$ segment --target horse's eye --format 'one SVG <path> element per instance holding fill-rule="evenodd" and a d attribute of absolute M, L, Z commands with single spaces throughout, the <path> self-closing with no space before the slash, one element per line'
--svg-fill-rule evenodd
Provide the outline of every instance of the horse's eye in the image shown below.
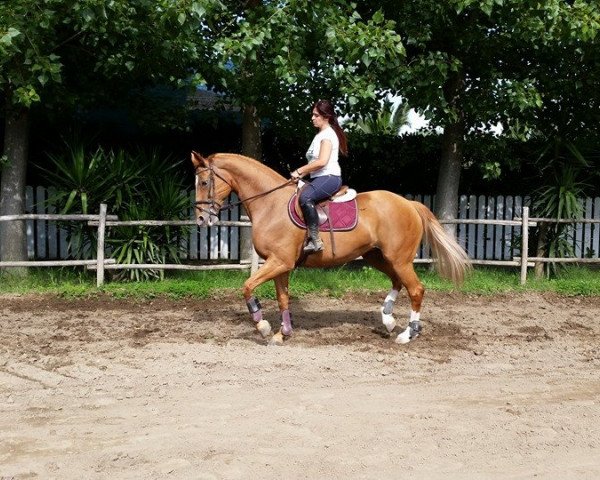
<path fill-rule="evenodd" d="M 200 185 L 203 187 L 207 187 L 208 185 L 208 181 L 204 180 L 200 182 Z"/>

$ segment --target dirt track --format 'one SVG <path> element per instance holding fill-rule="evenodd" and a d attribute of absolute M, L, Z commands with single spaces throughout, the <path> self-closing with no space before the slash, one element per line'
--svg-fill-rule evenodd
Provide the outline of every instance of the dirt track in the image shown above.
<path fill-rule="evenodd" d="M 284 347 L 268 347 L 253 330 L 246 308 L 238 296 L 204 301 L 63 300 L 51 297 L 0 297 L 0 479 L 345 479 L 462 479 L 553 478 L 600 479 L 600 298 L 569 298 L 550 295 L 513 295 L 489 297 L 428 293 L 423 311 L 424 335 L 413 343 L 401 347 L 386 335 L 377 310 L 386 294 L 361 297 L 296 299 L 292 305 L 296 330 Z M 262 300 L 266 318 L 275 324 L 275 302 Z M 406 320 L 408 303 L 398 300 L 395 314 Z"/>

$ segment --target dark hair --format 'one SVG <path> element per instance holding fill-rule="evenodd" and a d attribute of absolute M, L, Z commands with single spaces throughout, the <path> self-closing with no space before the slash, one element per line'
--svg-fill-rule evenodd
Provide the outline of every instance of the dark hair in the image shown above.
<path fill-rule="evenodd" d="M 337 118 L 334 108 L 331 102 L 327 100 L 318 100 L 313 107 L 322 117 L 326 118 L 334 130 L 339 140 L 339 149 L 342 154 L 346 156 L 348 155 L 348 148 L 346 135 L 339 124 Z"/>

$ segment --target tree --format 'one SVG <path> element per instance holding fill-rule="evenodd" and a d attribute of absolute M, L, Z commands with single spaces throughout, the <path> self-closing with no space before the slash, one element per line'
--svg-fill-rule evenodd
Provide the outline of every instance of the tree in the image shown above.
<path fill-rule="evenodd" d="M 548 74 L 532 67 L 539 64 L 542 54 L 560 63 L 563 48 L 571 48 L 573 41 L 581 41 L 581 31 L 588 40 L 594 38 L 597 31 L 597 7 L 591 2 L 580 1 L 566 2 L 559 0 L 534 1 L 512 0 L 453 0 L 446 2 L 431 0 L 418 0 L 411 2 L 364 2 L 363 9 L 383 8 L 387 17 L 396 20 L 398 33 L 403 37 L 407 50 L 408 68 L 399 71 L 397 86 L 398 93 L 407 99 L 408 103 L 430 119 L 432 126 L 442 126 L 441 159 L 437 191 L 436 212 L 442 220 L 456 217 L 464 138 L 490 128 L 501 122 L 507 132 L 521 135 L 523 126 L 538 122 L 536 116 L 545 105 L 553 100 L 544 96 L 544 91 L 540 87 L 540 76 Z M 558 78 L 568 78 L 569 73 L 553 71 L 555 86 Z"/>
<path fill-rule="evenodd" d="M 52 12 L 54 5 L 46 5 L 47 9 L 31 8 L 34 2 L 20 2 L 0 3 L 0 76 L 1 98 L 4 103 L 5 129 L 3 162 L 1 174 L 0 193 L 0 215 L 23 213 L 28 141 L 28 129 L 29 107 L 41 99 L 38 90 L 49 82 L 60 82 L 61 65 L 55 51 L 64 38 L 55 38 L 64 11 Z M 26 260 L 25 232 L 23 223 L 10 222 L 0 224 L 0 259 Z M 31 39 L 27 33 L 35 34 Z"/>
<path fill-rule="evenodd" d="M 189 81 L 191 60 L 198 57 L 197 49 L 201 47 L 195 37 L 200 21 L 207 16 L 215 1 L 160 0 L 155 2 L 116 0 L 109 2 L 98 0 L 46 0 L 42 3 L 32 0 L 13 0 L 0 3 L 0 93 L 5 121 L 5 135 L 0 190 L 0 215 L 23 213 L 28 141 L 28 122 L 32 109 L 50 109 L 69 104 L 88 104 L 99 98 L 125 98 L 119 93 L 128 92 L 135 87 L 185 79 Z M 26 260 L 24 224 L 13 223 L 0 225 L 0 259 Z"/>
<path fill-rule="evenodd" d="M 308 110 L 317 98 L 332 98 L 346 114 L 351 108 L 354 114 L 379 108 L 378 100 L 384 97 L 386 92 L 380 86 L 381 72 L 398 68 L 403 62 L 404 48 L 400 38 L 393 30 L 393 25 L 378 11 L 364 19 L 357 13 L 355 5 L 339 0 L 287 0 L 278 2 L 253 0 L 242 6 L 237 1 L 223 2 L 228 9 L 221 11 L 218 22 L 206 27 L 204 34 L 213 43 L 216 56 L 208 60 L 214 68 L 207 81 L 215 90 L 223 92 L 242 107 L 253 109 L 256 117 L 264 119 L 295 134 L 309 131 Z"/>

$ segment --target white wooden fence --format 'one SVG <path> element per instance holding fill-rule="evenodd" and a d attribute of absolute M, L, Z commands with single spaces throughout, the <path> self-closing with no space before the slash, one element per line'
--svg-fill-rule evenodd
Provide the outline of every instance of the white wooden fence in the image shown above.
<path fill-rule="evenodd" d="M 239 238 L 240 226 L 222 225 L 199 229 L 192 223 L 188 235 L 180 235 L 177 240 L 182 246 L 181 260 L 239 260 L 240 256 L 239 245 Z M 60 227 L 57 220 L 27 220 L 27 251 L 29 260 L 54 260 L 71 258 L 68 243 L 69 233 L 67 227 Z M 26 187 L 26 214 L 55 214 L 57 209 L 47 204 L 48 198 L 52 198 L 54 192 L 52 188 L 47 189 L 43 187 Z M 240 221 L 240 209 L 236 206 L 230 211 L 221 212 L 221 221 Z M 190 206 L 194 201 L 193 193 L 190 193 Z M 190 207 L 190 219 L 193 218 L 193 208 Z"/>
<path fill-rule="evenodd" d="M 250 223 L 241 218 L 237 208 L 222 212 L 220 221 L 214 227 L 198 229 L 193 220 L 171 221 L 145 220 L 121 221 L 106 216 L 106 205 L 102 205 L 98 215 L 56 215 L 52 207 L 45 208 L 47 195 L 53 193 L 41 188 L 35 190 L 28 188 L 27 205 L 30 213 L 0 217 L 0 222 L 27 221 L 27 241 L 29 262 L 0 261 L 0 267 L 84 265 L 88 268 L 97 270 L 97 286 L 104 284 L 104 270 L 129 268 L 182 269 L 249 268 L 253 273 L 258 267 L 258 257 L 254 251 L 248 265 L 240 263 L 240 228 L 250 228 Z M 563 262 L 600 263 L 600 198 L 581 200 L 585 218 L 576 221 L 566 220 L 560 222 L 571 224 L 572 240 L 575 254 L 573 258 L 548 258 L 528 257 L 529 228 L 540 222 L 557 222 L 552 219 L 529 218 L 528 198 L 510 197 L 460 196 L 459 219 L 443 223 L 457 224 L 459 242 L 465 249 L 474 264 L 520 266 L 522 285 L 526 282 L 527 268 L 533 266 L 535 262 Z M 115 259 L 104 259 L 107 252 L 105 244 L 106 227 L 121 225 L 167 225 L 191 227 L 191 233 L 181 235 L 177 240 L 183 248 L 182 260 L 211 260 L 226 259 L 231 263 L 214 265 L 180 265 L 115 264 Z M 66 228 L 56 224 L 62 221 L 87 221 L 89 226 L 98 228 L 97 243 L 97 258 L 93 260 L 60 260 L 70 257 Z M 427 250 L 422 248 L 414 263 L 431 262 Z M 416 198 L 433 209 L 433 198 L 426 196 Z M 194 199 L 190 193 L 190 204 Z"/>
<path fill-rule="evenodd" d="M 508 225 L 477 222 L 467 223 L 456 222 L 458 241 L 467 252 L 470 258 L 474 260 L 511 260 L 515 257 L 521 255 L 521 243 L 522 229 L 520 225 Z M 508 196 L 461 195 L 459 201 L 459 208 L 458 219 L 467 221 L 482 220 L 496 221 L 520 219 L 523 213 L 523 206 L 530 206 L 530 197 Z M 600 197 L 580 199 L 583 210 L 582 221 L 577 223 L 570 221 L 574 226 L 571 231 L 571 242 L 575 258 L 600 258 Z M 433 210 L 434 204 L 433 196 L 427 195 L 406 195 L 407 198 L 420 201 Z M 427 258 L 427 253 L 422 247 L 419 253 L 419 258 Z M 530 221 L 535 222 L 537 219 L 531 217 Z"/>
<path fill-rule="evenodd" d="M 189 233 L 177 238 L 182 247 L 181 261 L 212 260 L 240 261 L 240 226 L 228 222 L 240 222 L 240 208 L 236 207 L 229 211 L 221 212 L 221 224 L 208 228 L 197 228 L 194 224 L 190 224 Z M 473 260 L 490 260 L 505 261 L 521 255 L 521 243 L 522 229 L 520 225 L 473 223 L 459 223 L 457 227 L 458 240 Z M 504 221 L 518 219 L 522 216 L 523 206 L 529 206 L 529 198 L 516 196 L 470 196 L 462 195 L 460 199 L 458 219 L 467 220 L 500 220 Z M 56 220 L 27 220 L 27 241 L 28 259 L 33 260 L 57 260 L 69 258 L 67 238 L 68 233 L 65 227 L 59 227 Z M 572 241 L 575 257 L 582 258 L 599 258 L 600 246 L 600 223 L 576 223 L 572 231 Z M 26 193 L 26 213 L 35 214 L 54 214 L 56 209 L 47 206 L 46 200 L 53 191 L 40 187 L 34 188 L 28 187 Z M 600 197 L 585 199 L 581 201 L 584 208 L 584 219 L 600 221 Z M 433 209 L 433 197 L 428 195 L 406 196 L 418 200 Z M 417 258 L 428 259 L 428 252 L 421 248 Z M 193 194 L 190 192 L 190 206 L 193 202 Z M 194 212 L 190 207 L 190 220 Z"/>

